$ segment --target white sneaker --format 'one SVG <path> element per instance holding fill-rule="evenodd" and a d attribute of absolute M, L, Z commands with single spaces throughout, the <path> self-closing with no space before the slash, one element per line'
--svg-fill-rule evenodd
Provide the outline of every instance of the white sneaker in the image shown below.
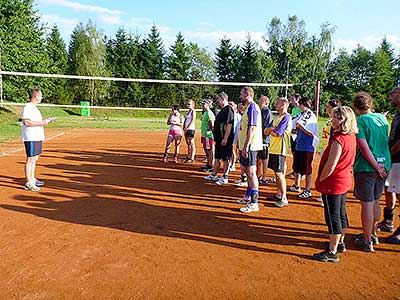
<path fill-rule="evenodd" d="M 248 182 L 247 181 L 243 181 L 239 180 L 240 181 L 235 182 L 235 185 L 241 187 L 246 187 L 248 186 Z"/>
<path fill-rule="evenodd" d="M 244 213 L 255 212 L 259 211 L 259 207 L 258 203 L 249 203 L 244 207 L 240 208 L 240 211 Z"/>
<path fill-rule="evenodd" d="M 209 174 L 209 175 L 204 177 L 204 180 L 209 181 L 218 181 L 219 179 L 219 177 L 218 176 L 213 174 Z"/>
<path fill-rule="evenodd" d="M 287 199 L 284 199 L 274 202 L 274 205 L 279 208 L 281 208 L 288 205 L 288 203 Z"/>
<path fill-rule="evenodd" d="M 25 190 L 38 191 L 40 191 L 40 188 L 35 185 L 35 184 L 28 182 L 27 182 L 24 187 Z"/>
<path fill-rule="evenodd" d="M 231 167 L 230 165 L 229 172 L 233 172 L 237 170 L 236 169 L 234 165 L 232 165 Z"/>
<path fill-rule="evenodd" d="M 242 204 L 248 204 L 250 201 L 251 200 L 250 197 L 245 196 L 242 198 L 237 200 L 237 203 Z"/>
<path fill-rule="evenodd" d="M 216 181 L 216 184 L 221 185 L 227 184 L 228 183 L 228 179 L 226 176 L 226 178 L 222 176 Z"/>

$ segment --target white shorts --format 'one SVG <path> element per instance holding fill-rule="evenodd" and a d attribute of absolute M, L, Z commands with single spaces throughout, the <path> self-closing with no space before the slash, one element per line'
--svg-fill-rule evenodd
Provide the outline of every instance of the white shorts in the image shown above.
<path fill-rule="evenodd" d="M 388 193 L 389 192 L 393 192 L 399 194 L 400 194 L 400 163 L 394 163 L 391 165 L 391 169 L 388 175 L 386 183 Z"/>

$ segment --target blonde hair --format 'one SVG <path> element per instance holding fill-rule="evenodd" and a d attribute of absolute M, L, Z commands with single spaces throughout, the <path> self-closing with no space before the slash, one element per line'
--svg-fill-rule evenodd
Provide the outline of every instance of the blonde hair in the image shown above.
<path fill-rule="evenodd" d="M 246 94 L 247 94 L 251 96 L 252 97 L 254 97 L 254 91 L 251 87 L 247 86 L 244 87 L 240 90 L 242 90 L 246 92 Z"/>
<path fill-rule="evenodd" d="M 341 122 L 339 126 L 338 131 L 344 134 L 358 133 L 358 130 L 356 118 L 354 112 L 350 107 L 346 106 L 338 106 L 334 108 L 333 109 L 333 115 L 337 117 Z"/>

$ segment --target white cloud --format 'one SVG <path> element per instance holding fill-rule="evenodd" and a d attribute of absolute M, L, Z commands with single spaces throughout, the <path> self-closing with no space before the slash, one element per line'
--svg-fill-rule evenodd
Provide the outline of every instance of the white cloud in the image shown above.
<path fill-rule="evenodd" d="M 349 52 L 357 48 L 358 44 L 365 48 L 371 51 L 375 51 L 382 41 L 385 36 L 377 35 L 371 35 L 369 36 L 364 36 L 357 40 L 353 39 L 338 39 L 334 40 L 334 43 L 336 50 L 343 48 Z M 390 35 L 386 35 L 387 40 L 393 47 L 396 53 L 400 53 L 400 36 Z"/>
<path fill-rule="evenodd" d="M 57 25 L 57 26 L 60 31 L 60 33 L 66 43 L 70 39 L 70 35 L 75 27 L 79 22 L 79 19 L 75 18 L 65 18 L 58 15 L 42 15 L 41 18 L 42 23 L 46 25 L 46 28 L 47 26 L 49 31 L 53 25 Z"/>
<path fill-rule="evenodd" d="M 122 24 L 123 23 L 121 17 L 118 15 L 114 15 L 102 14 L 99 16 L 99 20 L 104 23 L 108 25 Z"/>
<path fill-rule="evenodd" d="M 123 14 L 123 11 L 117 10 L 113 10 L 106 8 L 98 6 L 82 4 L 78 2 L 76 2 L 65 0 L 42 0 L 39 2 L 46 4 L 56 5 L 70 8 L 76 11 L 80 11 L 97 13 L 103 14 L 114 15 Z"/>

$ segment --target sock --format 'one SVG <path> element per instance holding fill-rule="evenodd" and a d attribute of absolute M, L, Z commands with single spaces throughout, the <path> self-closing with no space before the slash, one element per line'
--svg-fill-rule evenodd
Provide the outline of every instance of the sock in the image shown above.
<path fill-rule="evenodd" d="M 246 197 L 251 197 L 252 193 L 252 188 L 251 187 L 247 187 L 246 193 Z"/>

